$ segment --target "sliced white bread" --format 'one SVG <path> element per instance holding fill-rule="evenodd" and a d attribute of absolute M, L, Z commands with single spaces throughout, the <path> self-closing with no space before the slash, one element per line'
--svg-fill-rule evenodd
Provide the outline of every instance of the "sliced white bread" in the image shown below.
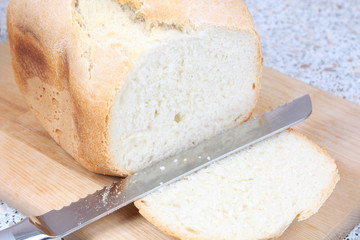
<path fill-rule="evenodd" d="M 31 109 L 51 136 L 80 163 L 89 170 L 99 173 L 125 176 L 156 161 L 183 150 L 236 125 L 248 119 L 255 105 L 259 92 L 262 61 L 260 42 L 251 15 L 241 0 L 195 0 L 191 1 L 177 0 L 55 0 L 51 1 L 31 0 L 11 0 L 8 10 L 8 27 L 13 66 L 17 83 Z"/>
<path fill-rule="evenodd" d="M 297 132 L 290 130 L 281 133 L 232 155 L 170 185 L 135 202 L 142 215 L 161 230 L 170 235 L 182 239 L 228 239 L 249 240 L 274 238 L 282 234 L 283 232 L 296 217 L 300 220 L 304 220 L 316 212 L 332 192 L 339 178 L 337 168 L 334 161 L 325 150 L 319 147 Z"/>

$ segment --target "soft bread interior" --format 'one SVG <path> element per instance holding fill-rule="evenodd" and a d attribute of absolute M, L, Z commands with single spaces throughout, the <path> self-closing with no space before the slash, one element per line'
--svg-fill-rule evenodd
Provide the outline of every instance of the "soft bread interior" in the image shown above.
<path fill-rule="evenodd" d="M 119 91 L 111 108 L 110 129 L 110 151 L 119 166 L 124 167 L 130 172 L 134 172 L 154 162 L 199 143 L 205 139 L 246 120 L 254 107 L 259 88 L 260 48 L 257 35 L 254 31 L 232 31 L 224 29 L 207 28 L 200 30 L 183 30 L 171 25 L 149 26 L 145 19 L 135 13 L 131 5 L 122 5 L 112 0 L 77 0 L 76 5 L 78 21 L 83 25 L 92 41 L 89 45 L 94 44 L 105 46 L 112 44 L 121 43 L 133 67 L 124 85 Z"/>
<path fill-rule="evenodd" d="M 210 137 L 243 121 L 249 116 L 254 104 L 256 92 L 254 86 L 257 72 L 256 65 L 256 46 L 250 35 L 231 32 L 214 31 L 216 32 L 204 32 L 199 36 L 187 36 L 182 39 L 156 44 L 153 49 L 144 55 L 136 68 L 134 68 L 126 83 L 117 96 L 112 111 L 111 132 L 111 150 L 120 165 L 125 166 L 131 171 L 135 171 L 148 165 L 154 160 L 158 160 L 194 145 L 205 139 Z"/>
<path fill-rule="evenodd" d="M 208 167 L 170 185 L 166 186 L 146 197 L 136 203 L 142 215 L 165 232 L 183 239 L 268 239 L 277 236 L 282 233 L 295 217 L 305 219 L 315 212 L 331 193 L 338 178 L 336 166 L 333 160 L 321 149 L 303 137 L 293 132 L 284 132 L 213 164 Z"/>

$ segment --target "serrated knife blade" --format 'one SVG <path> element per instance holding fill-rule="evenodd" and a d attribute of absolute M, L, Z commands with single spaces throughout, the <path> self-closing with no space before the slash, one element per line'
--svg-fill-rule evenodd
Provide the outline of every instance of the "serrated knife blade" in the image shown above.
<path fill-rule="evenodd" d="M 126 178 L 75 202 L 58 210 L 53 210 L 40 216 L 32 216 L 13 226 L 0 232 L 0 239 L 8 240 L 12 239 L 21 240 L 29 239 L 33 240 L 56 239 L 61 238 L 145 196 L 150 193 L 179 179 L 249 146 L 284 130 L 306 119 L 312 113 L 312 107 L 311 100 L 308 94 L 293 101 L 233 128 L 218 135 L 174 156 L 167 158 L 141 170 L 134 174 Z"/>

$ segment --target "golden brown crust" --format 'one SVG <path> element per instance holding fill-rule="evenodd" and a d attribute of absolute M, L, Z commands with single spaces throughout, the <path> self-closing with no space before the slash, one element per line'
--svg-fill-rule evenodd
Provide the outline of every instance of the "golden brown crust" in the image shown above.
<path fill-rule="evenodd" d="M 93 47 L 89 60 L 85 54 L 88 49 L 79 39 L 80 31 L 72 22 L 72 1 L 31 1 L 12 0 L 9 5 L 8 12 L 8 27 L 13 68 L 18 86 L 25 97 L 31 109 L 44 127 L 54 139 L 61 146 L 86 168 L 94 172 L 112 175 L 126 175 L 128 170 L 117 167 L 114 160 L 110 155 L 108 149 L 108 132 L 109 112 L 117 90 L 124 82 L 129 70 L 129 61 L 119 45 L 112 45 L 107 48 Z M 56 9 L 52 14 L 48 14 L 49 9 Z M 36 5 L 36 9 L 27 7 L 32 4 Z M 41 18 L 43 26 L 37 25 Z M 108 63 L 110 58 L 112 62 L 111 69 Z"/>
<path fill-rule="evenodd" d="M 48 39 L 44 39 L 45 29 L 39 29 L 31 23 L 38 21 L 41 15 L 31 14 L 23 8 L 26 8 L 21 2 L 11 1 L 8 10 L 8 27 L 13 68 L 18 86 L 25 97 L 32 110 L 49 133 L 58 142 L 69 152 L 74 155 L 77 147 L 69 138 L 68 133 L 73 132 L 71 137 L 76 138 L 77 133 L 73 131 L 72 117 L 73 105 L 68 93 L 69 81 L 69 67 L 68 58 L 65 51 L 55 51 L 49 47 L 43 45 L 49 45 Z M 65 102 L 67 105 L 65 111 L 64 107 Z M 22 20 L 27 19 L 27 21 Z"/>
<path fill-rule="evenodd" d="M 182 28 L 215 27 L 222 27 L 234 30 L 255 28 L 251 15 L 243 1 L 239 0 L 216 0 L 203 2 L 203 0 L 166 0 L 168 1 L 160 0 L 118 0 L 121 4 L 130 3 L 136 7 L 138 13 L 142 14 L 149 23 L 154 25 L 161 24 L 172 24 Z"/>
<path fill-rule="evenodd" d="M 169 235 L 176 238 L 181 239 L 193 239 L 188 236 L 184 236 L 178 233 L 171 231 L 166 224 L 159 221 L 152 215 L 144 200 L 141 199 L 134 202 L 134 205 L 139 209 L 139 213 L 146 219 L 160 230 Z M 304 220 L 315 214 L 322 205 L 331 194 L 335 187 L 335 186 L 339 179 L 338 171 L 335 166 L 335 171 L 333 174 L 333 180 L 328 189 L 322 193 L 322 197 L 319 202 L 315 203 L 312 208 L 300 213 L 297 217 L 298 220 Z M 307 137 L 293 129 L 286 130 L 293 133 L 312 145 L 315 149 L 326 157 L 328 161 L 335 165 L 335 161 L 329 154 L 325 149 L 320 147 L 307 138 Z M 280 229 L 278 233 L 274 234 L 275 235 L 265 239 L 275 239 L 278 237 L 280 237 L 289 225 L 288 226 L 284 226 L 284 228 Z M 199 240 L 202 238 L 193 238 Z"/>
<path fill-rule="evenodd" d="M 103 48 L 94 43 L 89 44 L 83 31 L 76 23 L 73 14 L 75 0 L 56 0 L 52 1 L 30 0 L 11 0 L 8 9 L 8 27 L 13 68 L 18 86 L 25 97 L 31 109 L 44 127 L 54 139 L 82 165 L 93 172 L 112 175 L 125 176 L 130 173 L 127 169 L 117 166 L 109 151 L 109 132 L 110 112 L 116 93 L 123 85 L 131 69 L 131 63 L 121 45 L 111 45 Z M 182 0 L 163 1 L 159 0 L 118 0 L 122 3 L 132 3 L 150 24 L 172 24 L 182 29 L 198 29 L 208 27 L 225 28 L 235 30 L 242 30 L 256 33 L 250 13 L 242 1 L 234 0 L 223 1 L 213 0 L 205 3 L 201 0 L 186 1 Z M 260 56 L 258 62 L 260 72 L 262 59 L 260 41 L 258 41 Z M 256 84 L 256 95 L 259 95 L 260 78 L 259 74 Z"/>

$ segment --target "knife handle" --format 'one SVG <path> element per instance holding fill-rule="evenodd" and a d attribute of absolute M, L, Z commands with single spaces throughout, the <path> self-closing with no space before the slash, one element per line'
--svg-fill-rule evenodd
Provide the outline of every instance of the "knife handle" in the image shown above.
<path fill-rule="evenodd" d="M 55 239 L 54 237 L 46 235 L 31 223 L 29 218 L 25 218 L 25 219 L 18 223 L 8 228 L 1 231 L 0 232 L 0 240 L 38 240 Z"/>

